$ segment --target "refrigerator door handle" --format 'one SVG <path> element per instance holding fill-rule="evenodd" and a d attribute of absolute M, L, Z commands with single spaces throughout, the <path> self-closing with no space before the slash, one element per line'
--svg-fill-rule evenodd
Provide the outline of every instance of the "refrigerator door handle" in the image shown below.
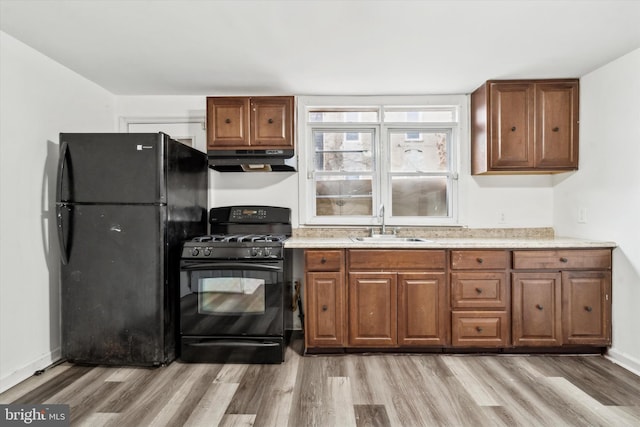
<path fill-rule="evenodd" d="M 64 229 L 64 224 L 62 210 L 69 207 L 65 205 L 56 204 L 57 231 L 62 264 L 68 264 L 68 257 L 66 241 Z"/>
<path fill-rule="evenodd" d="M 61 142 L 60 155 L 58 165 L 57 185 L 56 192 L 56 202 L 62 202 L 61 197 L 62 197 L 63 175 L 66 162 L 68 150 L 68 144 L 65 140 Z"/>

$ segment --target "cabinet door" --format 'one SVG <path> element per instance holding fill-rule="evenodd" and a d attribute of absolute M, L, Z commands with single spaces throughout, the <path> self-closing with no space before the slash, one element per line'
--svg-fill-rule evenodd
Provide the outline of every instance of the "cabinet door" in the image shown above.
<path fill-rule="evenodd" d="M 345 347 L 345 309 L 344 305 L 345 299 L 345 290 L 341 272 L 315 272 L 306 274 L 305 303 L 306 314 L 305 337 L 306 347 Z"/>
<path fill-rule="evenodd" d="M 251 99 L 251 140 L 250 145 L 262 148 L 293 148 L 293 97 L 259 97 Z"/>
<path fill-rule="evenodd" d="M 243 97 L 207 97 L 207 149 L 233 149 L 233 147 L 241 147 L 249 145 L 249 98 Z"/>
<path fill-rule="evenodd" d="M 578 114 L 579 92 L 577 82 L 559 82 L 555 83 L 536 83 L 536 167 L 540 168 L 563 169 L 576 169 L 578 165 Z"/>
<path fill-rule="evenodd" d="M 534 94 L 533 85 L 526 83 L 492 83 L 490 87 L 490 100 L 491 168 L 504 169 L 530 168 L 534 166 L 534 127 L 533 122 Z"/>
<path fill-rule="evenodd" d="M 403 346 L 439 346 L 447 344 L 448 318 L 448 306 L 446 296 L 445 273 L 398 273 L 398 345 Z"/>
<path fill-rule="evenodd" d="M 513 287 L 512 292 L 512 332 L 514 345 L 521 346 L 558 346 L 562 345 L 561 312 L 561 273 L 513 273 L 512 282 Z"/>
<path fill-rule="evenodd" d="M 611 344 L 611 326 L 610 322 L 611 304 L 611 272 L 594 272 L 574 271 L 562 273 L 562 312 L 564 340 L 566 344 L 607 345 Z"/>
<path fill-rule="evenodd" d="M 356 347 L 392 347 L 397 345 L 397 278 L 395 273 L 362 273 L 349 273 L 349 287 L 348 291 L 349 305 L 348 319 L 349 329 L 349 345 Z"/>

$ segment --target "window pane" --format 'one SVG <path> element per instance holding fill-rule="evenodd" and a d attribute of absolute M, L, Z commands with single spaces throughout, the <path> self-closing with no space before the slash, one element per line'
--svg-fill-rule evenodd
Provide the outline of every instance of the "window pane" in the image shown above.
<path fill-rule="evenodd" d="M 371 176 L 318 176 L 316 182 L 316 216 L 363 215 L 372 216 L 372 181 Z"/>
<path fill-rule="evenodd" d="M 440 216 L 444 217 L 448 216 L 447 185 L 447 177 L 392 177 L 392 216 Z"/>
<path fill-rule="evenodd" d="M 456 109 L 453 107 L 434 108 L 429 109 L 396 109 L 385 109 L 384 114 L 384 122 L 391 122 L 407 123 L 411 122 L 415 123 L 444 122 L 456 122 Z"/>
<path fill-rule="evenodd" d="M 367 172 L 373 169 L 372 149 L 373 143 L 373 132 L 369 131 L 348 131 L 350 132 L 322 131 L 317 130 L 313 132 L 315 148 L 314 159 L 315 171 L 350 172 Z"/>
<path fill-rule="evenodd" d="M 393 172 L 433 172 L 446 171 L 449 169 L 448 154 L 449 140 L 450 132 L 439 132 L 407 130 L 389 132 L 391 160 L 390 169 Z"/>
<path fill-rule="evenodd" d="M 378 120 L 378 111 L 376 110 L 371 111 L 363 110 L 351 111 L 326 110 L 322 111 L 310 111 L 308 117 L 310 123 L 336 123 L 377 122 Z"/>

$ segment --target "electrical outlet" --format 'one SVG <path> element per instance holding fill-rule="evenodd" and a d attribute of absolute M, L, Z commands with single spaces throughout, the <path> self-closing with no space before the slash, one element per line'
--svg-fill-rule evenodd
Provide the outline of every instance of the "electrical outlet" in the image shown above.
<path fill-rule="evenodd" d="M 501 212 L 498 212 L 498 223 L 502 224 L 506 223 L 506 216 L 504 212 L 503 211 L 499 211 Z"/>
<path fill-rule="evenodd" d="M 577 222 L 579 223 L 586 224 L 587 222 L 587 208 L 585 207 L 580 207 L 578 210 L 578 218 Z"/>

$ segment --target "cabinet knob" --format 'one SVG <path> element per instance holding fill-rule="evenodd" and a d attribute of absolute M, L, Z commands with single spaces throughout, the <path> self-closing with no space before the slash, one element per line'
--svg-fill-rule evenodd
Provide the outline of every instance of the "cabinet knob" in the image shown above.
<path fill-rule="evenodd" d="M 592 312 L 592 307 L 590 306 L 585 306 L 585 310 L 588 312 Z"/>
<path fill-rule="evenodd" d="M 270 124 L 274 123 L 274 121 L 271 117 L 270 119 L 269 117 L 268 122 Z"/>
<path fill-rule="evenodd" d="M 479 326 L 476 327 L 477 332 L 481 333 L 483 330 L 483 328 Z"/>
<path fill-rule="evenodd" d="M 516 127 L 514 125 L 512 128 L 511 126 L 511 131 L 514 132 L 516 131 Z"/>
<path fill-rule="evenodd" d="M 322 257 L 320 261 L 322 263 L 320 264 L 325 264 L 327 261 L 325 257 Z"/>
<path fill-rule="evenodd" d="M 553 133 L 554 132 L 558 132 L 559 131 L 559 127 L 556 127 L 552 128 Z"/>
<path fill-rule="evenodd" d="M 536 308 L 539 310 L 543 310 L 543 306 L 539 304 L 536 304 Z"/>
<path fill-rule="evenodd" d="M 479 294 L 481 294 L 483 290 L 480 288 L 475 288 L 476 292 Z"/>
<path fill-rule="evenodd" d="M 561 261 L 559 262 L 566 263 L 568 262 L 568 259 L 565 257 L 561 257 L 559 260 Z"/>
<path fill-rule="evenodd" d="M 479 264 L 482 264 L 483 263 L 483 259 L 478 257 L 476 260 Z"/>
<path fill-rule="evenodd" d="M 231 120 L 232 119 L 229 118 L 225 119 L 225 123 L 229 124 L 230 122 L 231 124 Z"/>
<path fill-rule="evenodd" d="M 328 306 L 327 305 L 323 305 L 322 308 L 322 310 L 323 312 L 328 310 Z"/>

